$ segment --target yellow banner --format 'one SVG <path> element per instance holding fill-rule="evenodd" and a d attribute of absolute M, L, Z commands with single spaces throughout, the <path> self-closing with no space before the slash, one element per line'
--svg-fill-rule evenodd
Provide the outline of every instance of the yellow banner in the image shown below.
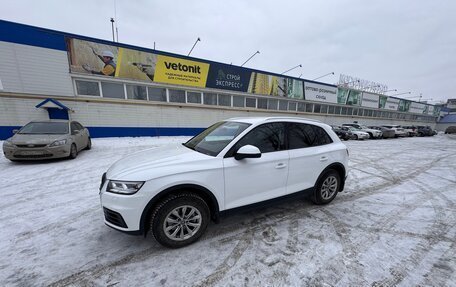
<path fill-rule="evenodd" d="M 172 57 L 157 55 L 157 61 L 155 69 L 154 81 L 158 82 L 198 87 L 205 87 L 209 68 L 209 64 Z"/>

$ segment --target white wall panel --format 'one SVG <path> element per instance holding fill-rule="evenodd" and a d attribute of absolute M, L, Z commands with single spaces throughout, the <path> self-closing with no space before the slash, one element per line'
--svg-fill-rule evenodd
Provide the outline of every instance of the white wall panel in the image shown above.
<path fill-rule="evenodd" d="M 5 92 L 13 92 L 50 95 L 67 96 L 74 96 L 74 93 L 70 76 L 68 60 L 66 52 L 57 50 L 18 44 L 3 42 L 0 41 L 0 77 L 2 80 Z"/>

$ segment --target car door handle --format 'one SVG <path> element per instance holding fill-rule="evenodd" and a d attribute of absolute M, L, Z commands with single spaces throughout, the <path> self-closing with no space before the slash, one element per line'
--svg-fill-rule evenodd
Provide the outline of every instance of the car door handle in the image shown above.
<path fill-rule="evenodd" d="M 287 165 L 283 163 L 280 163 L 276 165 L 275 168 L 277 169 L 281 169 L 286 167 Z"/>
<path fill-rule="evenodd" d="M 328 157 L 324 156 L 320 158 L 320 161 L 327 161 L 328 159 Z"/>

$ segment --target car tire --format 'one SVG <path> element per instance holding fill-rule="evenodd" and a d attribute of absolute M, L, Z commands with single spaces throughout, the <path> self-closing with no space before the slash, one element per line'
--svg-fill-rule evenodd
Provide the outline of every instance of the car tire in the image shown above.
<path fill-rule="evenodd" d="M 210 216 L 209 208 L 205 201 L 198 195 L 191 193 L 184 192 L 175 195 L 169 196 L 159 203 L 152 213 L 150 220 L 150 229 L 157 242 L 166 247 L 173 248 L 179 248 L 189 245 L 198 240 L 205 231 L 209 222 Z"/>
<path fill-rule="evenodd" d="M 78 153 L 77 149 L 76 144 L 72 143 L 74 144 L 71 145 L 69 158 L 71 159 L 75 159 L 77 157 Z"/>
<path fill-rule="evenodd" d="M 86 150 L 90 150 L 92 146 L 91 138 L 89 136 L 87 145 L 85 149 Z"/>
<path fill-rule="evenodd" d="M 359 139 L 358 135 L 354 135 L 354 139 L 357 140 Z"/>
<path fill-rule="evenodd" d="M 314 203 L 319 205 L 326 204 L 330 203 L 336 196 L 339 190 L 341 183 L 340 174 L 336 171 L 331 169 L 325 172 L 320 178 L 315 186 L 315 190 L 312 199 Z"/>

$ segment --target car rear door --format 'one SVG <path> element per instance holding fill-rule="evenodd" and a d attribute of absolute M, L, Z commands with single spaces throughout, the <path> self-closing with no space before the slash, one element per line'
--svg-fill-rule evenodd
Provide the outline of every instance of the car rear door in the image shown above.
<path fill-rule="evenodd" d="M 290 158 L 289 163 L 289 173 L 287 185 L 287 193 L 292 193 L 313 187 L 322 171 L 333 161 L 331 152 L 327 145 L 333 141 L 323 128 L 314 125 L 301 123 L 290 123 L 288 126 L 288 145 Z"/>
<path fill-rule="evenodd" d="M 285 148 L 285 123 L 274 122 L 261 125 L 256 127 L 237 142 L 224 158 L 223 162 L 224 166 L 225 188 L 225 209 L 229 209 L 254 203 L 285 195 L 288 175 L 288 165 L 289 157 L 288 152 Z M 245 145 L 252 145 L 258 147 L 261 152 L 261 158 L 248 158 L 237 161 L 234 157 L 235 151 Z"/>

